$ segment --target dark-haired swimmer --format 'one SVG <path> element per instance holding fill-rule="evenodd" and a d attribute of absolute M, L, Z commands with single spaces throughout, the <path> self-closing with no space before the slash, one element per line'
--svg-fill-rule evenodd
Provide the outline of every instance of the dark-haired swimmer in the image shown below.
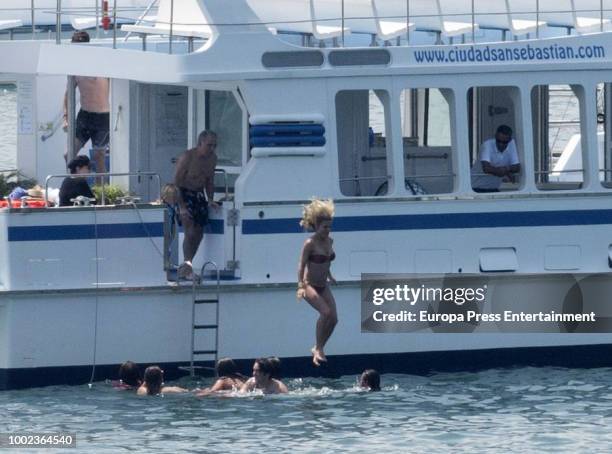
<path fill-rule="evenodd" d="M 137 390 L 141 386 L 142 382 L 139 366 L 135 363 L 131 361 L 127 361 L 120 365 L 119 372 L 119 381 L 112 384 L 116 389 L 130 390 Z"/>
<path fill-rule="evenodd" d="M 361 374 L 359 382 L 359 386 L 368 390 L 369 391 L 380 391 L 380 375 L 377 370 L 371 369 L 367 369 Z"/>
<path fill-rule="evenodd" d="M 278 357 L 274 356 L 272 356 L 267 358 L 270 363 L 272 367 L 271 377 L 274 379 L 281 380 L 281 361 Z"/>
<path fill-rule="evenodd" d="M 259 358 L 254 362 L 253 369 L 253 377 L 248 380 L 241 388 L 241 392 L 251 392 L 256 389 L 260 390 L 265 394 L 276 394 L 287 393 L 288 391 L 287 387 L 279 380 L 272 378 L 273 366 L 268 358 Z"/>
<path fill-rule="evenodd" d="M 336 258 L 332 247 L 333 241 L 330 236 L 334 207 L 332 200 L 323 200 L 313 199 L 309 205 L 304 206 L 302 219 L 299 224 L 309 230 L 314 231 L 313 235 L 305 241 L 301 254 L 298 269 L 298 283 L 297 298 L 306 300 L 320 315 L 316 325 L 316 345 L 311 349 L 314 365 L 318 366 L 327 360 L 324 352 L 324 348 L 338 321 L 335 301 L 329 285 L 336 282 L 330 271 L 331 262 Z"/>
<path fill-rule="evenodd" d="M 203 390 L 196 393 L 196 397 L 204 397 L 216 392 L 240 390 L 248 378 L 237 371 L 237 367 L 234 361 L 229 358 L 221 358 L 216 365 L 216 370 L 218 378 L 212 387 Z"/>
<path fill-rule="evenodd" d="M 138 388 L 137 395 L 141 396 L 144 395 L 152 395 L 187 392 L 187 390 L 183 388 L 175 386 L 164 386 L 163 379 L 163 370 L 158 366 L 150 366 L 145 371 L 143 384 Z"/>

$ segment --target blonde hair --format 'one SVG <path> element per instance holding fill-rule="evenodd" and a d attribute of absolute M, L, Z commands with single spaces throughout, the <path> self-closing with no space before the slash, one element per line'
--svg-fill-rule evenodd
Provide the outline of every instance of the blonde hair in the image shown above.
<path fill-rule="evenodd" d="M 309 204 L 303 206 L 302 218 L 300 224 L 303 228 L 314 230 L 319 223 L 324 220 L 331 220 L 334 215 L 334 204 L 331 199 L 325 200 L 314 198 Z"/>

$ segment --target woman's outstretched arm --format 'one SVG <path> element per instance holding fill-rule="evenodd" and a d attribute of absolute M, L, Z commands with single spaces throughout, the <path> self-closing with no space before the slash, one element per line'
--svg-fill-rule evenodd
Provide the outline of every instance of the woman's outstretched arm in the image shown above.
<path fill-rule="evenodd" d="M 310 238 L 305 241 L 301 252 L 299 261 L 298 266 L 298 285 L 297 296 L 298 300 L 304 298 L 305 288 L 305 269 L 307 260 L 310 254 L 310 250 L 312 246 L 312 241 Z"/>

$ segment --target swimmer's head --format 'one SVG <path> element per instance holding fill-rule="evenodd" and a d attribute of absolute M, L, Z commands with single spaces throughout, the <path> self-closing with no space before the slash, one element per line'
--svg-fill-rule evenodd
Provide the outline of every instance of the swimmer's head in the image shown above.
<path fill-rule="evenodd" d="M 127 361 L 120 365 L 119 372 L 119 377 L 122 383 L 129 386 L 136 387 L 140 386 L 141 382 L 140 370 L 137 364 L 131 361 Z"/>
<path fill-rule="evenodd" d="M 371 369 L 367 369 L 361 374 L 360 379 L 360 384 L 359 382 L 360 387 L 368 389 L 370 391 L 380 391 L 380 375 L 377 370 Z"/>
<path fill-rule="evenodd" d="M 265 385 L 272 377 L 273 367 L 270 362 L 267 358 L 259 358 L 255 360 L 253 367 L 253 377 L 255 380 L 257 386 Z"/>
<path fill-rule="evenodd" d="M 163 373 L 162 369 L 158 366 L 150 366 L 145 370 L 144 379 L 145 384 L 147 388 L 147 393 L 150 395 L 156 395 L 160 393 L 162 388 L 163 380 Z"/>
<path fill-rule="evenodd" d="M 278 379 L 280 380 L 281 376 L 280 372 L 281 370 L 281 361 L 278 357 L 274 356 L 272 357 L 267 358 L 272 368 L 271 378 Z"/>
<path fill-rule="evenodd" d="M 216 366 L 216 370 L 218 377 L 231 377 L 237 375 L 237 367 L 234 361 L 230 358 L 222 358 L 217 362 Z"/>

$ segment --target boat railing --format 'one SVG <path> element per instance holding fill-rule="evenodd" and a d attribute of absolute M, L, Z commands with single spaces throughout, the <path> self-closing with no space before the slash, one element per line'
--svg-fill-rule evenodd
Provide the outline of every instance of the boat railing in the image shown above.
<path fill-rule="evenodd" d="M 344 0 L 340 0 L 341 13 L 340 17 L 334 17 L 316 18 L 317 23 L 340 23 L 342 48 L 345 46 L 345 33 L 347 21 L 393 20 L 406 22 L 406 41 L 410 42 L 411 21 L 426 18 L 453 18 L 471 16 L 471 34 L 472 42 L 476 42 L 476 31 L 478 27 L 477 19 L 481 17 L 502 16 L 508 16 L 510 11 L 490 12 L 480 12 L 475 10 L 475 1 L 471 0 L 471 10 L 463 13 L 455 13 L 423 14 L 415 14 L 410 12 L 410 0 L 406 0 L 406 15 L 398 15 L 360 16 L 351 15 L 347 9 Z M 168 35 L 168 52 L 172 53 L 175 34 L 175 27 L 200 27 L 204 25 L 219 27 L 230 26 L 235 24 L 222 24 L 195 22 L 174 21 L 175 0 L 170 0 L 170 21 L 157 19 L 155 23 L 164 27 Z M 539 0 L 536 0 L 535 19 L 535 34 L 538 39 L 540 35 L 540 29 L 543 23 L 540 18 L 543 13 L 590 13 L 599 12 L 599 25 L 600 31 L 604 31 L 604 25 L 610 21 L 604 18 L 604 12 L 610 12 L 610 9 L 604 9 L 603 0 L 600 0 L 600 10 L 590 9 L 563 9 L 555 8 L 555 10 L 541 9 L 539 5 Z M 270 29 L 281 32 L 285 29 L 290 29 L 301 23 L 311 22 L 313 18 L 307 19 L 280 21 L 276 20 L 268 22 L 264 21 L 257 22 L 261 25 L 265 25 Z M 519 17 L 528 14 L 534 14 L 534 11 L 525 11 L 513 10 L 511 15 Z M 193 50 L 193 37 L 188 37 L 190 42 L 189 51 Z M 482 26 L 479 28 L 495 28 Z M 433 31 L 424 29 L 423 31 Z"/>
<path fill-rule="evenodd" d="M 10 22 L 0 20 L 0 30 L 8 31 L 10 39 L 13 39 L 15 30 L 22 32 L 30 30 L 33 41 L 42 27 L 49 28 L 49 33 L 54 27 L 56 36 L 56 43 L 61 43 L 61 32 L 65 30 L 62 23 L 63 18 L 74 16 L 81 18 L 91 18 L 91 25 L 83 28 L 96 28 L 95 36 L 100 37 L 101 20 L 104 16 L 103 0 L 90 0 L 94 6 L 78 6 L 62 7 L 62 0 L 56 0 L 55 9 L 51 6 L 40 7 L 36 6 L 39 0 L 29 0 L 30 7 L 0 7 L 0 18 L 5 14 L 8 16 L 17 14 L 24 18 L 29 14 L 30 24 L 25 26 L 21 20 L 9 21 L 17 24 L 7 24 L 5 28 L 3 22 Z M 112 4 L 111 15 L 113 19 L 110 23 L 112 28 L 117 21 L 136 22 L 142 21 L 159 0 L 154 0 L 145 8 L 138 6 L 127 6 L 117 7 L 117 0 L 108 0 L 108 3 Z M 37 23 L 36 17 L 41 15 L 50 19 Z M 50 20 L 51 16 L 55 16 L 55 21 Z"/>
<path fill-rule="evenodd" d="M 135 23 L 135 25 L 138 25 L 146 21 L 146 18 L 148 14 L 155 5 L 157 5 L 158 0 L 152 0 L 149 4 L 138 18 Z M 124 38 L 124 42 L 128 40 L 132 33 L 133 32 L 128 32 Z M 96 17 L 96 21 L 97 23 L 97 19 Z"/>
<path fill-rule="evenodd" d="M 534 171 L 534 174 L 538 174 L 538 175 L 542 174 L 561 173 L 575 173 L 579 172 L 582 173 L 584 169 L 561 169 L 559 170 L 550 170 L 538 171 Z M 599 169 L 599 171 L 606 171 L 606 169 Z"/>
<path fill-rule="evenodd" d="M 407 159 L 448 159 L 451 155 L 448 153 L 444 153 L 436 155 L 434 154 L 416 154 L 406 153 L 404 157 Z M 387 156 L 362 156 L 361 159 L 362 162 L 387 160 Z"/>
<path fill-rule="evenodd" d="M 575 6 L 570 9 L 559 7 L 541 8 L 541 0 L 534 0 L 536 8 L 526 11 L 513 9 L 511 14 L 507 7 L 502 11 L 477 11 L 476 0 L 470 0 L 470 10 L 463 12 L 443 11 L 438 0 L 431 3 L 438 5 L 438 14 L 425 14 L 414 11 L 414 6 L 411 7 L 412 0 L 406 0 L 405 14 L 397 15 L 352 15 L 347 0 L 337 0 L 341 16 L 316 18 L 315 22 L 328 23 L 333 22 L 341 24 L 341 45 L 345 46 L 345 25 L 350 21 L 368 20 L 405 22 L 405 41 L 410 42 L 411 21 L 417 21 L 424 18 L 450 19 L 469 16 L 471 24 L 471 40 L 476 43 L 476 30 L 490 28 L 503 29 L 498 27 L 479 26 L 479 18 L 499 16 L 525 17 L 527 15 L 535 15 L 535 35 L 539 38 L 541 27 L 547 25 L 540 20 L 544 14 L 599 14 L 599 31 L 603 31 L 605 25 L 611 22 L 604 14 L 612 12 L 611 8 L 604 8 L 604 1 L 599 0 L 599 9 Z M 117 7 L 117 0 L 109 0 L 105 3 L 112 4 L 109 13 L 102 8 L 99 1 L 95 0 L 95 7 L 62 9 L 62 0 L 56 0 L 56 9 L 36 8 L 36 0 L 30 0 L 30 8 L 0 8 L 0 12 L 5 11 L 30 11 L 32 37 L 36 35 L 35 13 L 42 11 L 56 16 L 56 43 L 61 44 L 62 17 L 78 14 L 82 16 L 91 15 L 95 20 L 96 36 L 98 36 L 100 17 L 107 16 L 112 19 L 113 47 L 117 46 L 117 21 L 132 20 L 139 24 L 145 22 L 147 14 L 160 0 L 152 0 L 137 18 L 123 16 L 121 12 L 141 10 L 143 8 Z M 157 18 L 154 24 L 162 26 L 163 34 L 168 34 L 168 52 L 172 53 L 174 39 L 178 36 L 186 36 L 176 30 L 192 27 L 212 26 L 219 27 L 237 25 L 179 21 L 175 20 L 178 0 L 167 0 L 169 4 L 169 19 Z M 263 20 L 258 23 L 280 31 L 291 28 L 299 23 L 312 22 L 313 18 L 299 20 L 275 21 L 267 22 Z M 417 25 L 414 29 L 418 31 L 436 31 L 422 28 Z M 571 25 L 558 25 L 548 24 L 552 26 L 561 26 L 570 29 Z M 187 37 L 191 43 L 194 37 Z M 12 37 L 12 27 L 9 31 Z"/>
<path fill-rule="evenodd" d="M 84 173 L 76 175 L 74 174 L 58 174 L 48 175 L 45 180 L 45 190 L 44 194 L 48 195 L 49 183 L 52 180 L 62 178 L 73 177 L 77 176 L 81 178 L 87 178 L 92 177 L 96 178 L 117 177 L 138 177 L 139 179 L 143 177 L 155 178 L 157 182 L 158 194 L 158 199 L 161 199 L 161 178 L 159 174 L 155 172 L 132 172 L 116 173 L 112 172 L 100 173 Z M 105 205 L 105 184 L 101 184 L 101 205 Z"/>
<path fill-rule="evenodd" d="M 222 175 L 224 187 L 224 191 L 225 195 L 223 200 L 230 200 L 229 192 L 229 188 L 228 175 L 225 169 L 222 169 L 218 168 L 216 169 L 215 170 L 215 174 L 219 174 Z"/>

